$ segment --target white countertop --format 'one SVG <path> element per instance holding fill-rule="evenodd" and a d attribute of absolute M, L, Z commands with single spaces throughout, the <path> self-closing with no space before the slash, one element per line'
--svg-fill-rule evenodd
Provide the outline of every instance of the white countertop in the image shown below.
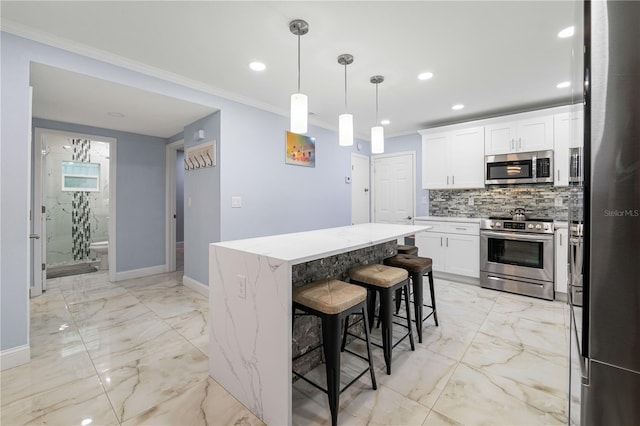
<path fill-rule="evenodd" d="M 429 225 L 403 225 L 371 223 L 357 225 L 278 235 L 217 243 L 211 244 L 214 246 L 228 248 L 283 260 L 294 264 L 301 263 L 378 244 L 398 238 L 431 229 Z"/>
<path fill-rule="evenodd" d="M 421 216 L 413 218 L 416 221 L 423 221 L 427 220 L 431 221 L 454 222 L 475 223 L 479 223 L 483 219 L 481 218 L 457 217 L 433 216 Z"/>

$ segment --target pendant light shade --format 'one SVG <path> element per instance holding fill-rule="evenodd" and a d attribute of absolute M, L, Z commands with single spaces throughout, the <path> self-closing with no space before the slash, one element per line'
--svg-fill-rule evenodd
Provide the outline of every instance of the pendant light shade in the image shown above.
<path fill-rule="evenodd" d="M 298 40 L 298 77 L 297 92 L 291 96 L 290 119 L 290 131 L 294 133 L 303 134 L 307 132 L 308 128 L 308 101 L 307 96 L 300 91 L 300 36 L 307 34 L 309 29 L 308 23 L 306 21 L 298 19 L 290 22 L 289 26 L 290 32 L 297 36 Z"/>
<path fill-rule="evenodd" d="M 345 79 L 344 79 L 345 113 L 339 116 L 339 146 L 352 146 L 354 138 L 353 133 L 353 116 L 347 112 L 347 65 L 353 63 L 353 56 L 349 54 L 345 54 L 338 56 L 338 63 L 344 66 Z"/>
<path fill-rule="evenodd" d="M 384 152 L 384 128 L 379 125 L 378 116 L 378 85 L 384 81 L 384 77 L 379 75 L 370 77 L 370 82 L 376 85 L 376 125 L 371 128 L 371 152 L 374 154 L 380 154 Z"/>
<path fill-rule="evenodd" d="M 303 134 L 307 132 L 308 128 L 308 99 L 306 95 L 301 93 L 296 93 L 291 96 L 290 123 L 290 131 L 294 133 Z"/>
<path fill-rule="evenodd" d="M 375 126 L 371 128 L 371 149 L 373 154 L 379 154 L 384 153 L 384 128 L 381 126 Z"/>
<path fill-rule="evenodd" d="M 349 146 L 353 145 L 353 114 L 341 114 L 339 117 L 339 146 Z"/>

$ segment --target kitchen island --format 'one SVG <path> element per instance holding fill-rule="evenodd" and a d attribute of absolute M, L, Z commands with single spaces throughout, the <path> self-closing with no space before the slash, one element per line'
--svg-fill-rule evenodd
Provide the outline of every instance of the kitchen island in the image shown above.
<path fill-rule="evenodd" d="M 369 223 L 357 225 L 211 244 L 209 254 L 209 302 L 210 310 L 209 333 L 209 374 L 265 423 L 271 425 L 291 425 L 292 304 L 292 270 L 299 265 L 337 256 L 349 254 L 348 260 L 356 264 L 364 262 L 352 254 L 369 247 L 390 252 L 378 253 L 379 259 L 395 254 L 386 243 L 393 242 L 399 238 L 429 229 L 429 226 L 420 226 Z"/>

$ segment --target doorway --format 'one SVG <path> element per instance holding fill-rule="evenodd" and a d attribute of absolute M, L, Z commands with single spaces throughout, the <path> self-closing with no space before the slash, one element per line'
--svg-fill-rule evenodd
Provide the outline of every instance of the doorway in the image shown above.
<path fill-rule="evenodd" d="M 369 157 L 354 153 L 351 154 L 351 182 L 352 198 L 351 221 L 352 225 L 370 222 L 370 161 Z"/>
<path fill-rule="evenodd" d="M 180 140 L 166 145 L 166 233 L 165 237 L 166 257 L 166 261 L 165 268 L 166 272 L 180 271 L 184 271 L 184 140 Z"/>
<path fill-rule="evenodd" d="M 416 192 L 415 163 L 415 152 L 402 152 L 373 156 L 373 201 L 374 209 L 373 218 L 375 223 L 408 224 L 413 224 L 413 218 L 415 214 L 415 196 Z"/>
<path fill-rule="evenodd" d="M 47 278 L 93 272 L 101 269 L 108 271 L 109 281 L 115 281 L 116 261 L 115 225 L 116 139 L 99 136 L 40 128 L 36 128 L 33 153 L 34 177 L 32 204 L 32 233 L 41 237 L 33 240 L 31 297 L 36 296 L 47 290 Z"/>

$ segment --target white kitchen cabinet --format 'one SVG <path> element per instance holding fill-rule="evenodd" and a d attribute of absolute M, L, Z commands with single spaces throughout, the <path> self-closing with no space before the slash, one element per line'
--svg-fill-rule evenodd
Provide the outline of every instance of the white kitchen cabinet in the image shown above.
<path fill-rule="evenodd" d="M 419 250 L 419 255 L 433 259 L 433 271 L 479 278 L 479 258 L 480 254 L 479 231 L 479 224 L 473 223 L 444 222 L 430 221 L 421 221 L 415 220 L 416 224 L 424 224 L 434 226 L 431 230 L 416 234 L 415 243 Z M 443 230 L 446 232 L 438 232 Z"/>
<path fill-rule="evenodd" d="M 583 140 L 583 111 L 579 110 L 574 112 L 558 114 L 554 116 L 554 179 L 554 186 L 567 186 L 569 174 L 569 152 L 570 148 L 582 146 Z"/>
<path fill-rule="evenodd" d="M 484 127 L 473 127 L 458 129 L 441 133 L 423 135 L 422 162 L 423 166 L 422 183 L 424 189 L 441 189 L 480 188 L 484 187 Z"/>
<path fill-rule="evenodd" d="M 568 230 L 565 228 L 560 228 L 555 231 L 555 291 L 562 293 L 567 294 L 568 270 L 567 272 L 568 256 Z"/>
<path fill-rule="evenodd" d="M 553 115 L 526 118 L 520 115 L 518 120 L 508 119 L 513 116 L 505 117 L 505 121 L 485 126 L 485 155 L 496 155 L 520 152 L 551 150 L 554 146 L 553 121 Z"/>

